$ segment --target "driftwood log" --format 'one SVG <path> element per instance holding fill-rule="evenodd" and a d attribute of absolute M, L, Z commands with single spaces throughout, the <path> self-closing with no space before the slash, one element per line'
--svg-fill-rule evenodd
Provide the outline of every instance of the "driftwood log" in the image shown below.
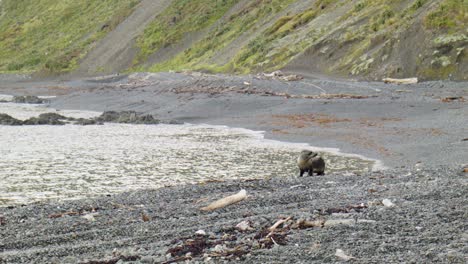
<path fill-rule="evenodd" d="M 203 211 L 211 211 L 228 206 L 229 205 L 239 202 L 243 200 L 247 197 L 247 193 L 244 189 L 242 190 L 236 194 L 220 199 L 212 203 L 205 207 L 200 208 Z"/>
<path fill-rule="evenodd" d="M 388 78 L 384 78 L 383 81 L 385 83 L 403 84 L 413 84 L 418 83 L 418 78 L 408 78 L 400 79 Z"/>

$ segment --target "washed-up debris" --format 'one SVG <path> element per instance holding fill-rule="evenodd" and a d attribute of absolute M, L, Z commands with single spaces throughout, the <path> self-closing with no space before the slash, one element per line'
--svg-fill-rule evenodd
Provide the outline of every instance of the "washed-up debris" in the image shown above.
<path fill-rule="evenodd" d="M 68 212 L 58 213 L 56 214 L 52 214 L 47 217 L 51 218 L 60 218 L 67 215 L 79 215 L 79 212 L 75 211 L 69 211 Z"/>
<path fill-rule="evenodd" d="M 168 261 L 162 262 L 162 264 L 167 264 L 180 262 L 190 260 L 193 258 L 190 256 L 180 256 L 182 257 L 177 257 Z"/>
<path fill-rule="evenodd" d="M 143 222 L 147 222 L 151 220 L 151 219 L 146 213 L 142 212 L 141 211 L 141 215 Z"/>
<path fill-rule="evenodd" d="M 115 264 L 119 262 L 122 262 L 137 261 L 141 259 L 141 256 L 135 255 L 126 256 L 122 255 L 120 255 L 118 256 L 110 259 L 102 260 L 92 260 L 84 262 L 80 262 L 80 264 Z"/>
<path fill-rule="evenodd" d="M 256 234 L 254 237 L 257 241 L 259 246 L 259 248 L 270 248 L 274 246 L 275 245 L 286 245 L 287 243 L 287 237 L 289 230 L 289 228 L 284 228 L 276 230 L 273 233 L 269 228 L 265 228 Z"/>
<path fill-rule="evenodd" d="M 198 93 L 202 94 L 217 95 L 229 93 L 234 93 L 251 95 L 268 96 L 275 96 L 287 98 L 300 99 L 365 99 L 374 97 L 378 97 L 375 95 L 365 95 L 343 94 L 330 94 L 324 93 L 316 95 L 312 95 L 302 94 L 297 95 L 281 92 L 276 92 L 269 90 L 262 90 L 246 87 L 241 88 L 234 86 L 222 86 L 218 87 L 206 86 L 192 86 L 188 87 L 182 87 L 170 89 L 172 93 L 178 94 L 187 93 L 194 94 Z"/>
<path fill-rule="evenodd" d="M 303 219 L 299 219 L 296 223 L 291 226 L 292 229 L 303 229 L 319 227 L 324 227 L 325 220 L 317 220 L 311 221 Z"/>
<path fill-rule="evenodd" d="M 294 185 L 290 187 L 290 189 L 301 188 L 307 187 L 305 186 L 307 185 L 300 184 L 298 185 Z"/>
<path fill-rule="evenodd" d="M 376 223 L 376 221 L 375 220 L 363 219 L 320 219 L 311 221 L 311 220 L 300 219 L 290 227 L 293 229 L 298 229 L 319 228 L 327 227 L 342 226 L 353 226 L 357 224 L 370 223 L 368 224 Z"/>
<path fill-rule="evenodd" d="M 451 96 L 447 97 L 441 98 L 441 101 L 444 102 L 452 102 L 456 101 L 460 102 L 464 102 L 466 101 L 464 97 L 462 96 Z"/>
<path fill-rule="evenodd" d="M 251 226 L 243 231 L 236 228 L 228 228 L 221 234 L 216 235 L 204 236 L 197 234 L 187 238 L 173 240 L 172 244 L 176 244 L 176 246 L 169 248 L 166 252 L 173 258 L 164 263 L 173 263 L 204 256 L 211 258 L 223 257 L 225 259 L 237 259 L 249 253 L 253 250 L 259 249 L 270 248 L 276 245 L 287 245 L 287 236 L 291 226 L 279 227 L 287 222 L 292 222 L 290 218 L 278 221 L 272 226 L 263 226 L 260 230 L 252 228 Z"/>
<path fill-rule="evenodd" d="M 396 205 L 389 199 L 384 199 L 383 198 L 382 203 L 385 207 L 393 207 Z"/>
<path fill-rule="evenodd" d="M 276 223 L 269 228 L 270 232 L 273 232 L 281 225 L 292 219 L 291 215 L 290 217 L 286 217 L 288 218 L 278 220 Z"/>
<path fill-rule="evenodd" d="M 247 191 L 243 189 L 238 193 L 218 200 L 205 207 L 201 208 L 201 210 L 206 211 L 210 211 L 225 207 L 232 204 L 239 202 L 243 200 L 247 197 Z"/>
<path fill-rule="evenodd" d="M 300 75 L 295 74 L 291 74 L 287 75 L 282 72 L 278 70 L 270 73 L 263 73 L 257 74 L 257 78 L 262 79 L 273 79 L 285 81 L 295 81 L 302 80 L 304 77 Z"/>
<path fill-rule="evenodd" d="M 350 256 L 346 254 L 345 253 L 343 250 L 339 249 L 337 249 L 335 253 L 335 256 L 345 261 L 349 261 L 350 260 L 355 259 L 355 257 Z"/>
<path fill-rule="evenodd" d="M 349 213 L 352 211 L 360 212 L 368 207 L 366 204 L 362 203 L 354 205 L 349 205 L 345 207 L 336 208 L 332 208 L 322 209 L 321 212 L 323 214 L 329 215 L 335 213 Z"/>
<path fill-rule="evenodd" d="M 221 251 L 215 251 L 210 253 L 209 256 L 210 257 L 227 257 L 234 258 L 239 257 L 245 255 L 249 253 L 249 248 L 246 246 L 241 246 L 243 245 L 232 248 L 228 248 L 224 249 Z"/>
<path fill-rule="evenodd" d="M 192 256 L 195 257 L 200 256 L 206 251 L 204 250 L 213 246 L 213 242 L 209 241 L 210 240 L 206 237 L 202 236 L 197 236 L 192 239 L 188 239 L 184 241 L 182 245 L 179 245 L 168 250 L 167 253 L 171 254 L 171 256 L 176 257 L 182 257 L 189 253 L 191 257 Z"/>
<path fill-rule="evenodd" d="M 321 228 L 340 226 L 351 226 L 363 223 L 374 223 L 377 221 L 365 219 L 322 219 L 310 220 L 300 219 L 296 221 L 292 216 L 279 218 L 271 225 L 263 225 L 261 226 L 253 224 L 248 220 L 242 222 L 233 227 L 225 227 L 220 233 L 207 235 L 203 230 L 199 230 L 189 237 L 174 240 L 171 242 L 172 246 L 167 251 L 170 259 L 166 263 L 173 263 L 187 260 L 219 258 L 221 257 L 226 260 L 232 260 L 241 258 L 255 250 L 262 249 L 268 249 L 277 246 L 287 245 L 288 241 L 288 236 L 296 229 Z"/>
<path fill-rule="evenodd" d="M 6 225 L 6 221 L 4 216 L 0 215 L 0 226 L 5 225 Z"/>
<path fill-rule="evenodd" d="M 418 78 L 405 78 L 401 79 L 389 78 L 385 78 L 381 80 L 385 83 L 402 84 L 413 84 L 418 83 Z"/>
<path fill-rule="evenodd" d="M 78 210 L 71 210 L 64 212 L 59 213 L 51 214 L 47 217 L 52 218 L 60 218 L 64 216 L 70 216 L 79 215 L 83 216 L 88 214 L 91 213 L 96 213 L 97 209 L 98 210 L 100 209 L 95 207 L 90 207 L 88 208 L 82 208 Z"/>
<path fill-rule="evenodd" d="M 251 226 L 249 221 L 245 220 L 246 221 L 243 221 L 236 225 L 236 229 L 240 231 L 244 231 L 253 230 L 253 228 Z"/>
<path fill-rule="evenodd" d="M 352 226 L 356 224 L 369 223 L 376 223 L 376 221 L 375 220 L 363 219 L 331 219 L 324 221 L 323 226 L 324 227 L 330 227 L 344 225 L 348 226 Z"/>

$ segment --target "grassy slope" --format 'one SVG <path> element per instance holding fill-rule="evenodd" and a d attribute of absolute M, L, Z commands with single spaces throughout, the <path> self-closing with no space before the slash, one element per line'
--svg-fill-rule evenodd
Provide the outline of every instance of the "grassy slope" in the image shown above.
<path fill-rule="evenodd" d="M 238 1 L 234 0 L 199 0 L 195 1 L 183 0 L 175 0 L 162 15 L 158 16 L 145 30 L 142 36 L 137 40 L 140 51 L 135 61 L 135 64 L 144 60 L 150 55 L 161 48 L 169 46 L 181 40 L 184 34 L 202 29 L 210 26 L 214 23 Z"/>
<path fill-rule="evenodd" d="M 98 1 L 88 0 L 79 1 L 73 0 L 3 0 L 0 4 L 0 72 L 30 72 L 43 70 L 57 72 L 70 70 L 74 68 L 79 60 L 95 41 L 114 28 L 127 16 L 131 13 L 133 8 L 140 0 L 102 0 Z"/>
<path fill-rule="evenodd" d="M 148 54 L 157 50 L 163 45 L 167 47 L 181 39 L 183 33 L 211 26 L 206 37 L 195 43 L 189 48 L 168 60 L 152 66 L 148 70 L 159 71 L 190 69 L 202 69 L 217 72 L 238 72 L 243 73 L 274 70 L 284 67 L 310 49 L 318 49 L 324 46 L 328 51 L 320 50 L 331 57 L 320 60 L 323 64 L 319 70 L 331 74 L 366 76 L 377 78 L 387 74 L 397 76 L 403 72 L 417 75 L 425 79 L 447 78 L 449 74 L 456 72 L 460 60 L 466 61 L 466 51 L 462 48 L 466 44 L 467 0 L 393 0 L 389 1 L 379 0 L 344 1 L 332 0 L 323 0 L 311 1 L 308 8 L 280 17 L 268 28 L 262 31 L 237 53 L 230 57 L 227 64 L 216 64 L 212 58 L 220 50 L 248 30 L 259 28 L 265 19 L 270 19 L 280 11 L 300 1 L 259 0 L 250 2 L 231 16 L 222 18 L 220 23 L 213 27 L 213 23 L 227 8 L 218 9 L 208 22 L 202 25 L 183 20 L 172 23 L 167 22 L 174 14 L 175 10 L 183 10 L 178 15 L 185 16 L 198 8 L 172 8 L 140 38 L 140 47 L 143 51 L 139 59 L 144 60 L 148 47 L 147 42 L 158 40 Z M 409 48 L 408 55 L 399 55 L 404 45 L 418 46 L 411 42 L 421 41 L 429 44 Z M 417 39 L 409 33 L 414 24 L 420 32 Z M 448 54 L 438 51 L 447 46 L 453 51 Z M 182 5 L 187 1 L 177 0 L 173 6 Z M 191 5 L 202 4 L 203 1 L 192 1 Z M 381 68 L 385 68 L 385 72 L 374 73 Z M 324 16 L 329 23 L 324 24 Z M 329 54 L 339 54 L 336 58 Z"/>
<path fill-rule="evenodd" d="M 138 55 L 134 58 L 132 71 L 160 71 L 188 69 L 243 73 L 275 70 L 285 67 L 293 70 L 318 71 L 333 75 L 360 76 L 375 79 L 388 75 L 399 77 L 406 75 L 415 75 L 424 79 L 446 78 L 453 74 L 456 79 L 466 79 L 468 32 L 468 0 L 357 0 L 351 1 L 321 0 L 173 0 L 172 4 L 158 16 L 137 39 Z M 27 0 L 2 0 L 0 7 L 0 72 L 50 71 L 55 72 L 73 70 L 79 61 L 98 39 L 111 30 L 131 12 L 138 0 L 86 0 L 81 1 Z M 158 51 L 173 56 L 164 61 L 159 60 L 154 65 L 147 67 L 149 58 Z M 195 34 L 197 38 L 183 38 Z"/>
<path fill-rule="evenodd" d="M 270 0 L 268 1 L 252 1 L 236 12 L 226 18 L 225 23 L 221 23 L 211 29 L 211 31 L 205 38 L 198 42 L 193 44 L 191 48 L 186 50 L 169 60 L 159 64 L 154 65 L 151 70 L 156 71 L 173 70 L 177 70 L 189 68 L 198 69 L 210 69 L 214 71 L 227 71 L 238 70 L 238 68 L 230 64 L 224 65 L 211 65 L 209 61 L 212 56 L 238 37 L 244 32 L 255 26 L 258 21 L 278 13 L 294 1 L 290 0 Z M 171 32 L 171 26 L 166 24 L 162 30 Z M 190 14 L 190 9 L 186 11 Z M 141 37 L 146 39 L 146 36 Z"/>

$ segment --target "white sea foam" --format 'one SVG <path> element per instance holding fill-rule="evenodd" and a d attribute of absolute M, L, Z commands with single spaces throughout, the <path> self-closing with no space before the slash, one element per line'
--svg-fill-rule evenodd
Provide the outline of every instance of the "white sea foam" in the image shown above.
<path fill-rule="evenodd" d="M 196 183 L 209 180 L 275 177 L 288 177 L 298 174 L 295 162 L 299 150 L 305 148 L 321 151 L 327 162 L 327 172 L 338 171 L 363 172 L 375 166 L 376 162 L 354 155 L 340 153 L 335 149 L 314 148 L 306 144 L 288 143 L 264 139 L 263 132 L 223 126 L 201 125 L 146 125 L 107 124 L 87 126 L 70 125 L 58 126 L 0 126 L 0 206 L 51 199 L 74 199 L 146 188 L 156 188 L 170 185 Z M 0 107 L 0 113 L 6 113 L 18 118 L 25 118 L 56 110 L 37 105 L 2 103 Z M 100 114 L 96 112 L 76 111 L 59 111 L 61 115 L 77 117 L 91 117 Z"/>

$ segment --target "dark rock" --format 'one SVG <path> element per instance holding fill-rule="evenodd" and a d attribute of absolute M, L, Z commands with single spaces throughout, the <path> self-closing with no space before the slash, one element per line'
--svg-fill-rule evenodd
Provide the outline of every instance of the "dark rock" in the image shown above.
<path fill-rule="evenodd" d="M 78 118 L 80 119 L 76 119 L 74 124 L 79 125 L 84 125 L 82 126 L 89 125 L 94 125 L 98 124 L 98 123 L 96 120 L 92 119 Z M 103 124 L 101 123 L 99 123 L 99 124 Z"/>
<path fill-rule="evenodd" d="M 39 104 L 48 103 L 49 101 L 49 100 L 38 98 L 40 97 L 35 96 L 31 96 L 27 95 L 29 96 L 14 96 L 12 102 L 17 103 L 35 104 Z"/>
<path fill-rule="evenodd" d="M 119 113 L 115 111 L 107 111 L 102 113 L 99 117 L 95 118 L 97 121 L 106 122 L 116 122 L 116 119 L 117 121 L 119 117 Z"/>
<path fill-rule="evenodd" d="M 134 111 L 123 111 L 119 112 L 113 111 L 106 111 L 98 117 L 94 119 L 99 122 L 123 123 L 132 124 L 159 124 L 161 120 L 155 119 L 152 115 L 146 114 L 148 115 L 143 115 Z"/>
<path fill-rule="evenodd" d="M 23 123 L 22 121 L 14 118 L 6 114 L 0 113 L 0 125 L 22 125 Z"/>
<path fill-rule="evenodd" d="M 64 116 L 54 113 L 44 113 L 42 114 L 41 114 L 37 117 L 32 117 L 28 119 L 23 122 L 24 125 L 62 125 L 67 124 L 61 120 L 67 120 L 68 118 Z"/>
<path fill-rule="evenodd" d="M 144 115 L 133 111 L 124 111 L 120 112 L 112 111 L 107 111 L 98 117 L 89 119 L 83 118 L 76 118 L 68 117 L 55 113 L 45 113 L 41 114 L 37 117 L 32 117 L 24 121 L 19 120 L 5 114 L 0 114 L 0 125 L 63 125 L 68 123 L 72 123 L 78 125 L 101 125 L 105 122 L 114 123 L 139 124 L 158 124 L 162 123 L 167 124 L 182 124 L 181 122 L 174 120 L 168 120 L 162 121 L 153 117 L 152 115 L 148 114 Z"/>
<path fill-rule="evenodd" d="M 167 124 L 178 125 L 183 124 L 183 122 L 176 120 L 161 120 L 162 125 L 163 124 Z"/>

